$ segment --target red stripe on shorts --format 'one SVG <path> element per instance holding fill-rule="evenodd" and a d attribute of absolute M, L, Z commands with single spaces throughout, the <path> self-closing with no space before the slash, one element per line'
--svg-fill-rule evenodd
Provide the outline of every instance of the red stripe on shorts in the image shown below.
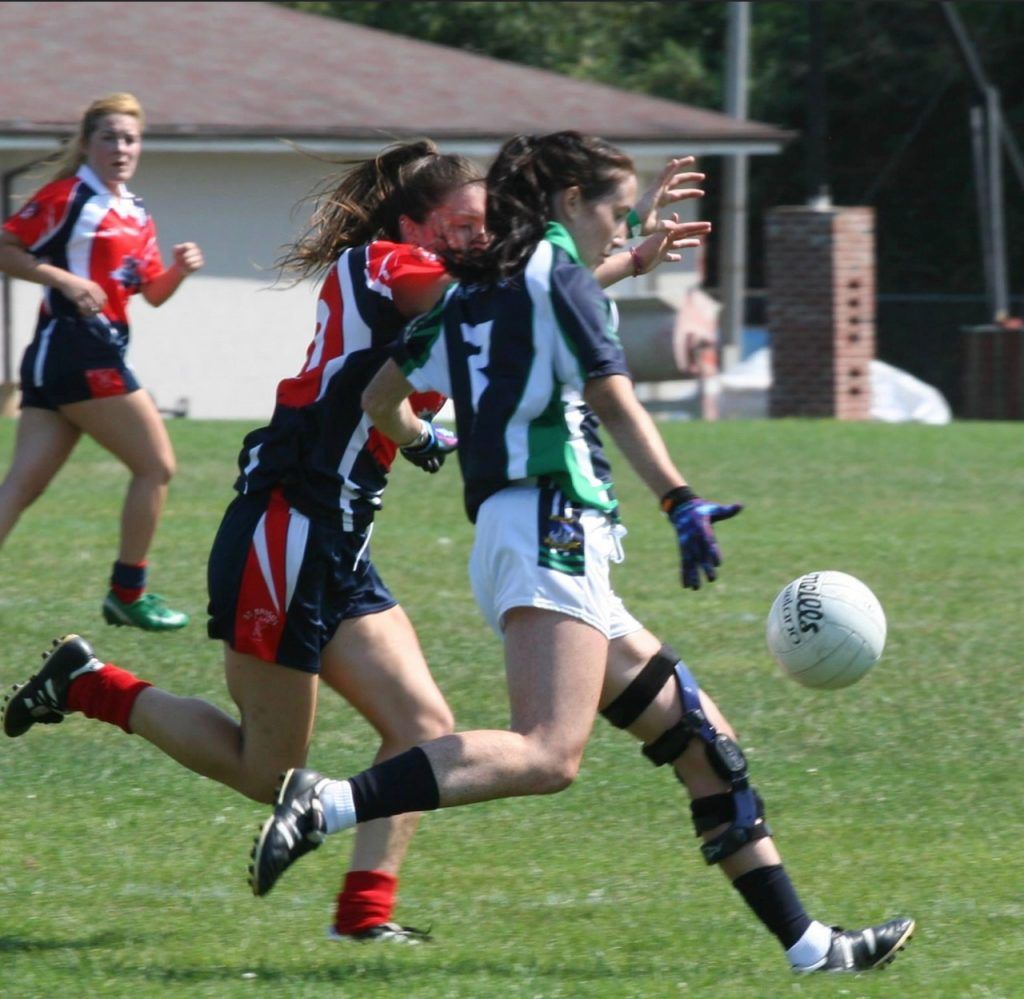
<path fill-rule="evenodd" d="M 102 398 L 126 394 L 126 386 L 121 372 L 117 369 L 104 368 L 102 369 L 86 369 L 84 373 L 91 398 Z"/>
<path fill-rule="evenodd" d="M 286 554 L 290 507 L 277 489 L 272 495 L 249 550 L 241 581 L 236 607 L 233 646 L 236 651 L 253 655 L 267 662 L 277 662 L 277 653 L 287 620 L 286 593 Z M 256 543 L 260 530 L 265 539 L 271 580 L 276 601 L 272 595 L 258 557 Z"/>

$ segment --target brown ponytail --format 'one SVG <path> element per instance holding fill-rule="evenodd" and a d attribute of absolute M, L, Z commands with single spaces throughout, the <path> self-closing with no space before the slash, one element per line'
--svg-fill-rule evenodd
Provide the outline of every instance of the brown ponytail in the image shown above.
<path fill-rule="evenodd" d="M 389 146 L 372 159 L 342 159 L 328 161 L 350 169 L 326 178 L 299 204 L 313 203 L 314 207 L 306 231 L 286 248 L 276 263 L 282 274 L 292 274 L 296 280 L 320 275 L 335 262 L 343 250 L 379 238 L 401 241 L 399 219 L 403 214 L 418 223 L 449 194 L 463 185 L 481 180 L 480 172 L 466 157 L 440 153 L 432 140 L 424 139 Z"/>

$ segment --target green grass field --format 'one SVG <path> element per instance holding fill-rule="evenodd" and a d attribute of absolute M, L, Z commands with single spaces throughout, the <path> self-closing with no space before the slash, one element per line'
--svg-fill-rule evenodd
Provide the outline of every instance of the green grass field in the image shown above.
<path fill-rule="evenodd" d="M 917 937 L 891 968 L 875 975 L 794 978 L 776 945 L 721 877 L 700 860 L 683 795 L 668 773 L 650 768 L 631 739 L 599 722 L 575 787 L 555 798 L 498 802 L 428 815 L 413 846 L 402 883 L 398 918 L 434 929 L 437 945 L 412 949 L 331 944 L 323 939 L 351 838 L 338 835 L 289 874 L 266 900 L 253 899 L 245 880 L 249 844 L 266 810 L 179 768 L 142 741 L 81 717 L 0 744 L 0 994 L 7 999 L 116 996 L 165 997 L 637 997 L 1018 997 L 1024 994 L 1024 864 L 1021 859 L 1024 643 L 1024 436 L 1020 425 L 967 423 L 933 427 L 768 421 L 663 425 L 673 454 L 704 496 L 748 504 L 742 515 L 718 529 L 726 560 L 719 582 L 696 593 L 681 590 L 673 532 L 621 460 L 619 488 L 630 532 L 616 587 L 646 625 L 677 647 L 738 728 L 788 867 L 812 916 L 852 928 L 905 912 L 918 918 Z M 205 566 L 208 547 L 229 495 L 242 424 L 171 422 L 180 468 L 151 560 L 153 587 L 196 618 L 185 632 L 156 636 L 104 626 L 98 612 L 113 554 L 125 471 L 87 441 L 0 553 L 0 682 L 21 681 L 53 636 L 74 629 L 93 640 L 99 653 L 178 693 L 203 696 L 228 709 L 217 646 L 205 637 Z M 397 470 L 375 541 L 376 561 L 417 624 L 429 659 L 462 727 L 502 726 L 507 716 L 499 645 L 481 623 L 469 592 L 465 564 L 470 538 L 455 472 L 430 478 L 405 465 Z M 763 645 L 763 619 L 778 588 L 804 570 L 838 568 L 863 578 L 881 599 L 890 623 L 886 655 L 862 683 L 841 692 L 809 692 L 783 677 Z M 352 711 L 329 694 L 322 701 L 310 764 L 339 776 L 361 769 L 372 754 L 372 733 Z M 0 459 L 6 468 L 15 423 L 0 420 Z"/>

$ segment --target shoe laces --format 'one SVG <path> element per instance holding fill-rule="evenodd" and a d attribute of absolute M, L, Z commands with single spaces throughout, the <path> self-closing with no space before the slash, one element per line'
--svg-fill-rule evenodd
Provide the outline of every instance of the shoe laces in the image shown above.
<path fill-rule="evenodd" d="M 167 608 L 167 601 L 162 596 L 150 592 L 146 592 L 136 601 L 130 606 L 134 606 L 142 604 L 161 610 Z"/>

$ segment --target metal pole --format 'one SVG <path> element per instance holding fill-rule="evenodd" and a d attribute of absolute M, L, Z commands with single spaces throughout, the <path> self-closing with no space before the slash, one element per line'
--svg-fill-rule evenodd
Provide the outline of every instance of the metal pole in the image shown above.
<path fill-rule="evenodd" d="M 969 74 L 984 100 L 984 111 L 971 111 L 972 145 L 979 204 L 980 222 L 986 258 L 986 282 L 992 319 L 999 319 L 1008 315 L 1008 268 L 1006 258 L 1001 152 L 1004 147 L 1020 182 L 1024 186 L 1024 159 L 1000 111 L 999 91 L 989 81 L 972 40 L 953 3 L 943 0 L 940 7 Z M 979 162 L 978 141 L 983 152 Z"/>
<path fill-rule="evenodd" d="M 720 293 L 723 306 L 720 318 L 722 369 L 728 369 L 740 360 L 746 295 L 746 243 L 748 180 L 748 157 L 742 153 L 724 157 L 723 196 L 721 211 L 723 221 L 719 254 Z M 725 86 L 725 112 L 735 119 L 745 120 L 748 112 L 747 94 L 749 62 L 750 4 L 745 2 L 729 2 L 727 10 L 728 21 Z"/>
<path fill-rule="evenodd" d="M 969 35 L 953 3 L 944 0 L 940 6 L 962 57 L 975 84 L 980 91 L 984 92 L 988 86 L 988 81 Z"/>
<path fill-rule="evenodd" d="M 1008 157 L 1016 173 L 1020 185 L 1024 189 L 1024 157 L 1005 119 L 1001 115 L 1001 137 Z"/>
<path fill-rule="evenodd" d="M 989 85 L 985 90 L 986 104 L 986 136 L 987 168 L 990 220 L 989 228 L 993 259 L 993 318 L 997 321 L 1007 318 L 1009 308 L 1003 190 L 1000 135 L 1002 119 L 998 89 Z"/>
<path fill-rule="evenodd" d="M 994 313 L 995 303 L 995 288 L 993 255 L 990 225 L 992 214 L 990 208 L 988 158 L 985 147 L 987 134 L 984 109 L 979 105 L 972 105 L 970 113 L 971 145 L 983 264 L 983 270 L 987 301 L 990 313 Z"/>
<path fill-rule="evenodd" d="M 827 130 L 826 95 L 824 68 L 824 26 L 821 0 L 807 0 L 806 6 L 808 18 L 808 54 L 809 68 L 807 94 L 807 127 L 805 164 L 808 205 L 825 208 L 830 207 L 830 193 L 827 176 L 826 134 Z"/>

